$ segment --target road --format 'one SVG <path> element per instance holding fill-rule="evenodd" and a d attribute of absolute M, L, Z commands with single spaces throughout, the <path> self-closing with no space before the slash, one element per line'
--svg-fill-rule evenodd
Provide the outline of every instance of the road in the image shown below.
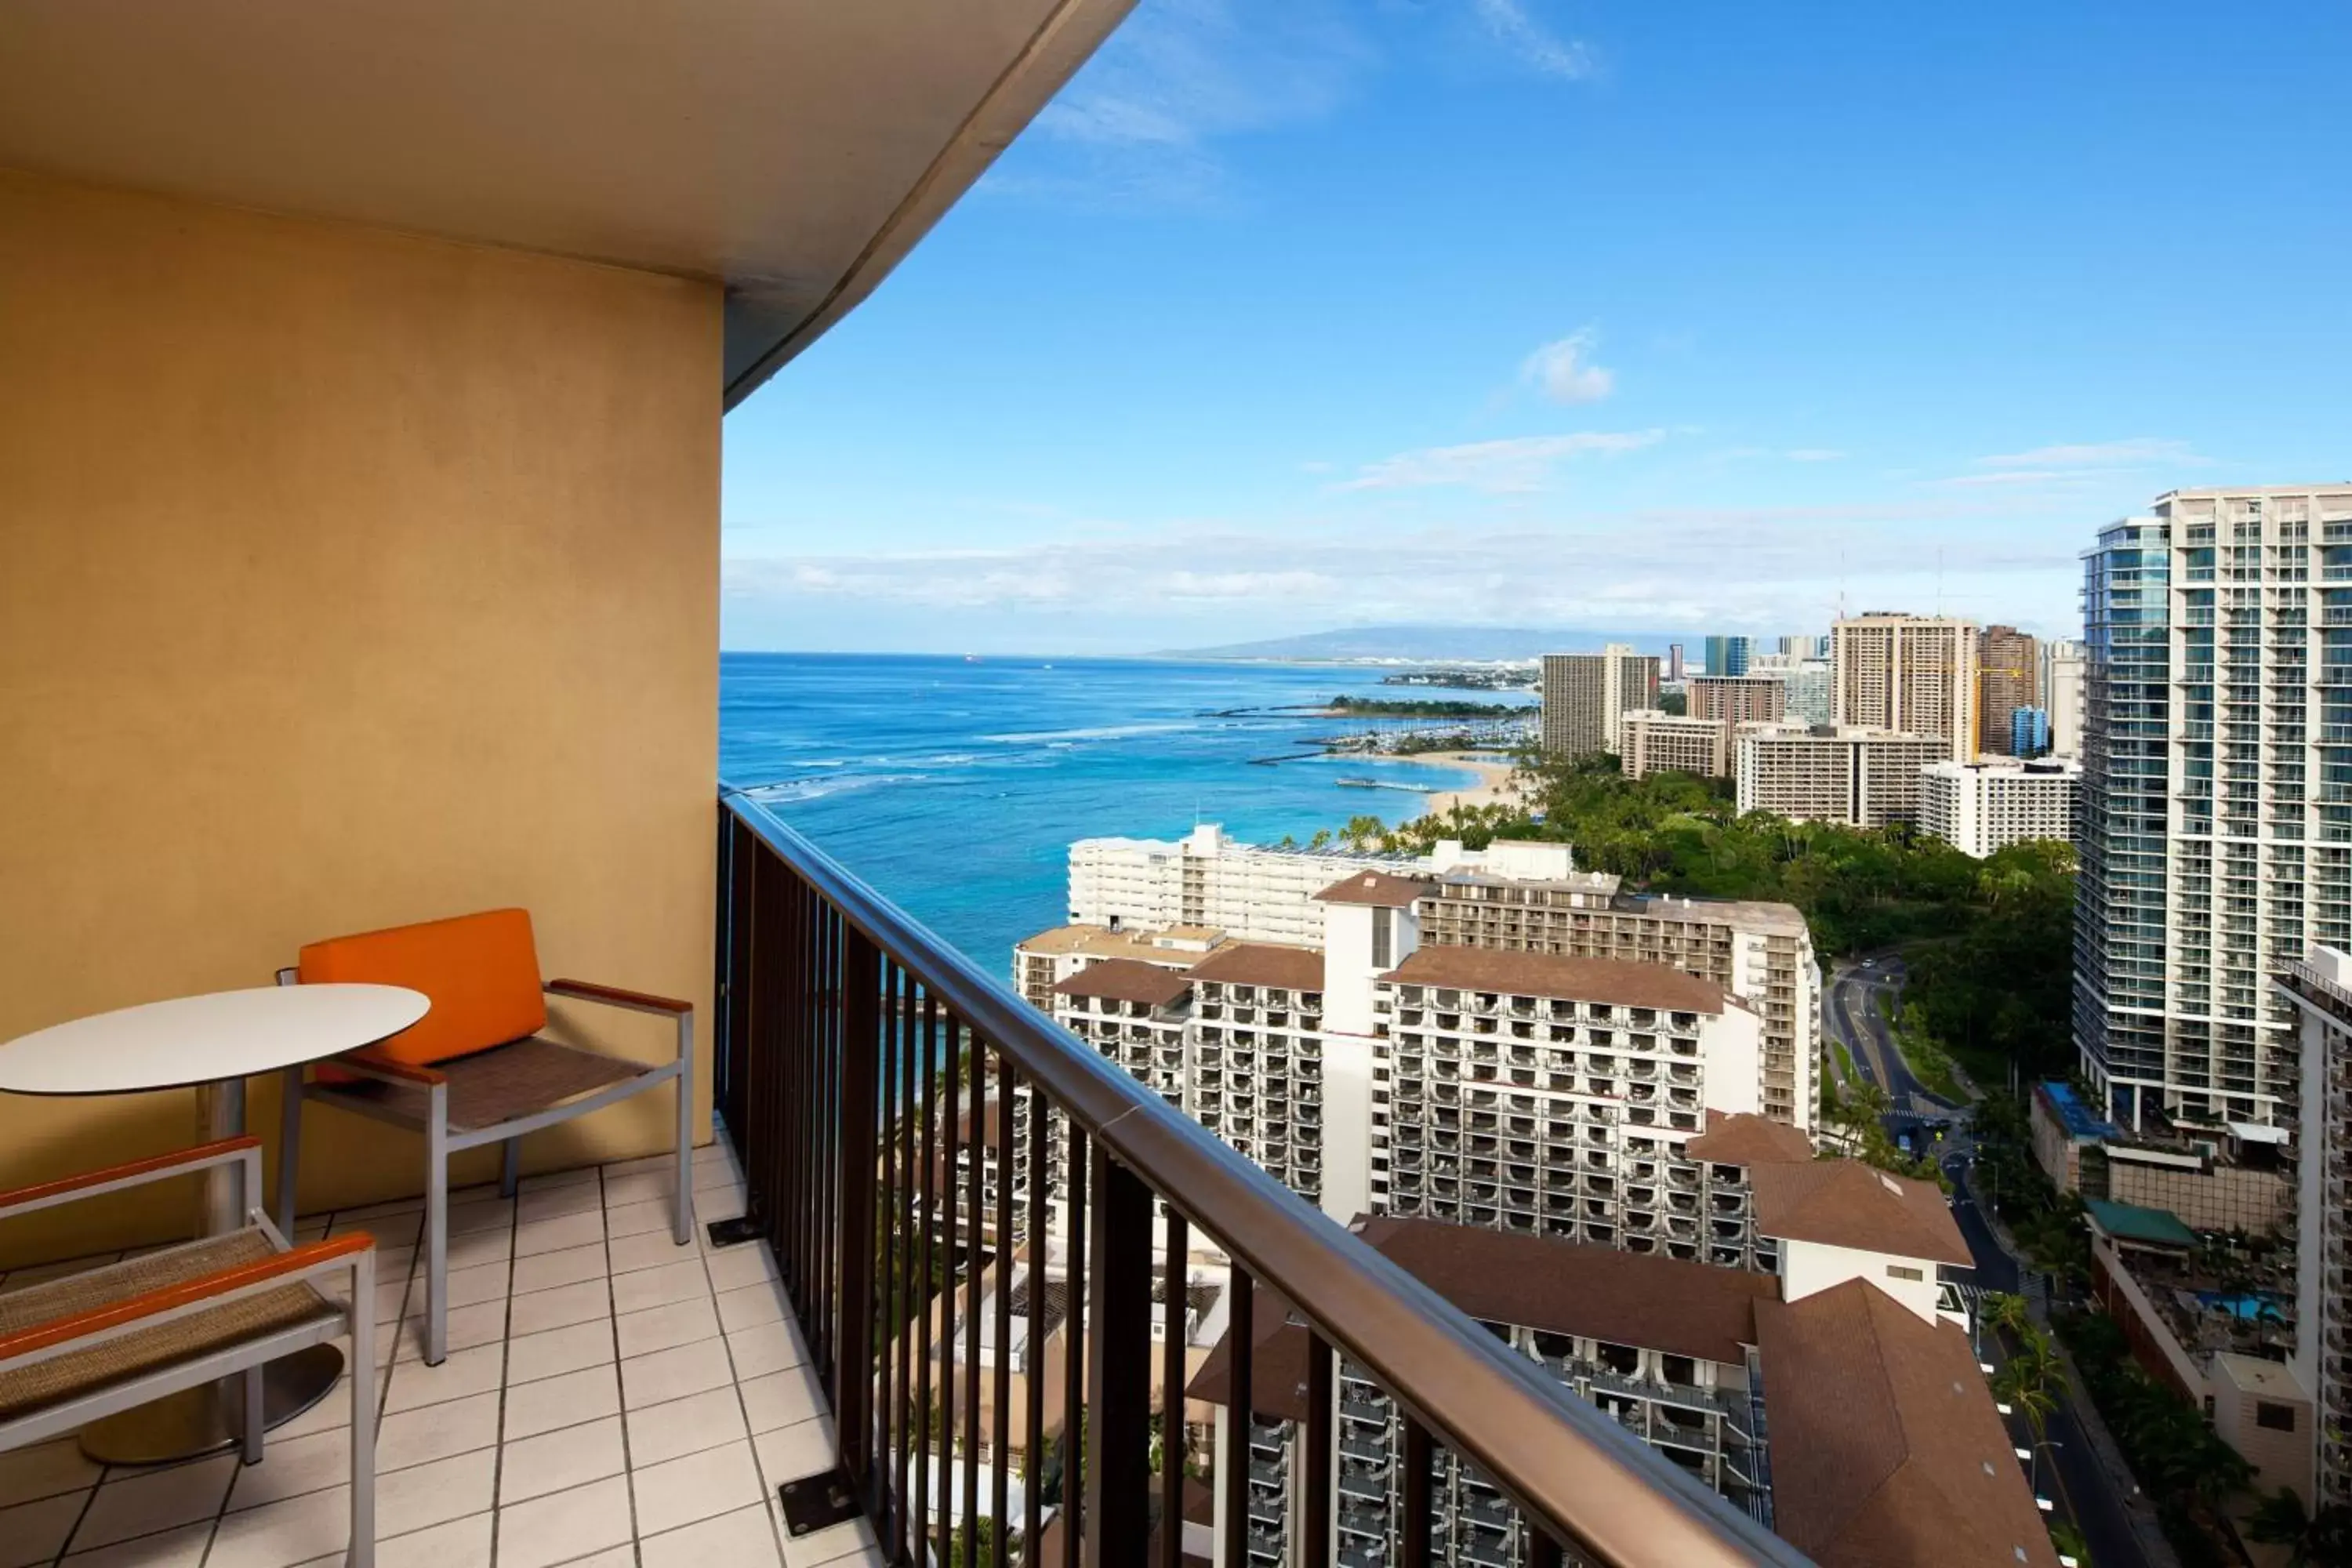
<path fill-rule="evenodd" d="M 2073 1522 L 2083 1533 L 2096 1568 L 2149 1568 L 2121 1494 L 2082 1430 L 2075 1405 L 2077 1394 L 2069 1388 L 2045 1423 L 2042 1447 L 2035 1452 L 2033 1470 L 2037 1491 L 2055 1503 L 2056 1517 Z M 2021 1285 L 2021 1267 L 2000 1245 L 1969 1185 L 1971 1164 L 1964 1146 L 1948 1154 L 1943 1167 L 1955 1184 L 1954 1216 L 1975 1259 L 1974 1283 L 1986 1289 L 2017 1293 Z M 2015 1447 L 2030 1448 L 2035 1441 L 2021 1416 L 2005 1417 Z M 2011 1348 L 2004 1343 L 1999 1354 L 1986 1357 L 1997 1365 Z"/>
<path fill-rule="evenodd" d="M 2054 1515 L 2081 1530 L 2096 1568 L 2150 1568 L 2119 1488 L 2084 1436 L 2076 1411 L 2076 1393 L 2069 1389 L 2048 1418 L 2039 1447 L 2021 1415 L 2005 1417 L 2015 1447 L 2032 1450 L 2032 1472 L 2037 1492 L 2054 1503 Z M 1928 1090 L 1902 1057 L 1877 997 L 1886 994 L 1898 1007 L 1906 973 L 1899 956 L 1886 955 L 1834 969 L 1823 998 L 1823 1027 L 1845 1046 L 1860 1076 L 1887 1090 L 1890 1133 L 1921 1117 L 1955 1117 L 1959 1108 Z M 1983 1290 L 2021 1293 L 2026 1285 L 2021 1265 L 1999 1242 L 1969 1184 L 1974 1165 L 1964 1116 L 1941 1148 L 1944 1170 L 1955 1184 L 1954 1215 L 1974 1260 L 1972 1283 Z M 1996 1364 L 2009 1353 L 1989 1332 L 1986 1354 Z"/>
<path fill-rule="evenodd" d="M 1952 1102 L 1930 1092 L 1909 1068 L 1893 1041 L 1891 1029 L 1876 1001 L 1880 994 L 1889 995 L 1897 1005 L 1906 975 L 1901 958 L 1888 955 L 1834 968 L 1823 998 L 1823 1026 L 1828 1036 L 1844 1045 L 1862 1077 L 1887 1090 L 1891 1110 L 1916 1115 L 1942 1116 L 1957 1109 Z"/>

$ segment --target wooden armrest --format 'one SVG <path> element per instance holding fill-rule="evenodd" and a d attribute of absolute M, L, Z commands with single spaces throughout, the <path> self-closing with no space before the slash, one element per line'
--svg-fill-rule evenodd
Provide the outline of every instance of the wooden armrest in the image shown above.
<path fill-rule="evenodd" d="M 430 1067 L 408 1062 L 383 1054 L 370 1047 L 348 1051 L 328 1060 L 327 1065 L 340 1067 L 372 1076 L 378 1076 L 429 1087 L 447 1082 L 445 1075 Z"/>
<path fill-rule="evenodd" d="M 184 1165 L 222 1162 L 226 1157 L 261 1147 L 257 1136 L 242 1135 L 0 1193 L 0 1212 L 37 1200 L 50 1199 L 80 1190 L 122 1183 L 142 1177 L 168 1175 Z"/>
<path fill-rule="evenodd" d="M 374 1237 L 362 1231 L 300 1246 L 260 1259 L 0 1336 L 0 1363 L 195 1304 L 373 1248 Z"/>
<path fill-rule="evenodd" d="M 568 979 L 555 979 L 546 982 L 543 988 L 548 994 L 594 1002 L 642 1011 L 676 1016 L 690 1014 L 693 1010 L 691 1003 L 622 988 Z"/>

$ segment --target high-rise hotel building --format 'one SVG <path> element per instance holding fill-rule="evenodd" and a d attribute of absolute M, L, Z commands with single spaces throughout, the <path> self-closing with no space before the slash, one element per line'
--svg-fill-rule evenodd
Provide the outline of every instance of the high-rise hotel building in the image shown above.
<path fill-rule="evenodd" d="M 1808 926 L 1800 911 L 1788 904 L 1617 893 L 1595 899 L 1589 890 L 1592 873 L 1552 877 L 1490 851 L 1487 865 L 1456 867 L 1439 876 L 1419 911 L 1427 943 L 1661 964 L 1707 980 L 1749 1003 L 1761 1020 L 1762 1109 L 1767 1117 L 1810 1131 L 1817 1113 L 1821 975 Z"/>
<path fill-rule="evenodd" d="M 1743 726 L 1731 743 L 1736 804 L 1741 815 L 1760 810 L 1794 820 L 1828 821 L 1871 828 L 1919 820 L 1924 767 L 1948 759 L 1948 742 L 1941 736 L 1888 732 L 1876 730 L 1783 724 Z"/>
<path fill-rule="evenodd" d="M 1965 620 L 1877 612 L 1837 622 L 1832 628 L 1832 724 L 1936 737 L 1944 742 L 1944 754 L 1956 761 L 1973 762 L 1979 750 L 1979 645 L 1977 626 Z"/>
<path fill-rule="evenodd" d="M 1748 673 L 1753 654 L 1753 639 L 1748 636 L 1717 635 L 1706 637 L 1704 645 L 1705 674 L 1714 677 L 1736 677 Z"/>
<path fill-rule="evenodd" d="M 1565 758 L 1619 752 L 1622 716 L 1628 711 L 1657 708 L 1660 661 L 1656 656 L 1637 655 L 1630 645 L 1610 644 L 1599 654 L 1545 655 L 1541 662 L 1541 741 L 1544 751 Z"/>
<path fill-rule="evenodd" d="M 2042 652 L 2042 689 L 2050 728 L 2049 747 L 2053 753 L 2071 756 L 2079 754 L 2082 738 L 2085 653 L 2080 640 L 2061 639 L 2043 643 Z"/>
<path fill-rule="evenodd" d="M 2308 1500 L 2311 1508 L 2352 1506 L 2352 1203 L 2346 1200 L 2352 1192 L 2352 954 L 2316 944 L 2304 962 L 2291 965 L 2273 981 L 2279 994 L 2300 1016 L 2300 1116 L 2298 1128 L 2297 1325 L 2292 1366 L 2297 1382 L 2317 1407 L 2318 1420 L 2305 1423 L 2318 1496 Z"/>
<path fill-rule="evenodd" d="M 2080 888 L 2077 905 L 2074 1034 L 2085 1071 L 2105 1089 L 2114 1115 L 2138 1126 L 2147 1112 L 2272 1124 L 2292 1120 L 2298 1075 L 2293 1005 L 2266 984 L 2315 944 L 2352 946 L 2352 487 L 2169 491 L 2142 515 L 2107 526 L 2084 557 L 2084 669 Z"/>
<path fill-rule="evenodd" d="M 1781 721 L 1786 715 L 1788 689 L 1777 674 L 1747 674 L 1739 677 L 1696 677 L 1688 683 L 1687 717 L 1735 722 Z"/>
<path fill-rule="evenodd" d="M 1726 721 L 1672 714 L 1654 710 L 1631 710 L 1622 716 L 1618 753 L 1622 774 L 1638 780 L 1657 773 L 1680 772 L 1705 777 L 1727 776 L 1730 767 L 1733 725 Z"/>
<path fill-rule="evenodd" d="M 1979 733 L 1981 751 L 2016 754 L 2012 716 L 2017 710 L 2041 707 L 2041 653 L 2037 639 L 2010 626 L 1988 626 L 1979 634 Z"/>

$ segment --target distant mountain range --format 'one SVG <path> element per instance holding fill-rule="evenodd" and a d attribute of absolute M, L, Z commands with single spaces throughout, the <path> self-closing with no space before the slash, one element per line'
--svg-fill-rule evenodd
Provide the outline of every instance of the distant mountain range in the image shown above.
<path fill-rule="evenodd" d="M 1355 627 L 1215 647 L 1170 651 L 1158 657 L 1202 659 L 1314 662 L 1385 662 L 1413 663 L 1528 660 L 1546 653 L 1596 651 L 1608 641 L 1627 642 L 1644 652 L 1663 652 L 1670 638 L 1655 634 L 1606 632 L 1578 628 L 1548 629 L 1412 625 Z M 1695 657 L 1700 637 L 1683 638 Z"/>

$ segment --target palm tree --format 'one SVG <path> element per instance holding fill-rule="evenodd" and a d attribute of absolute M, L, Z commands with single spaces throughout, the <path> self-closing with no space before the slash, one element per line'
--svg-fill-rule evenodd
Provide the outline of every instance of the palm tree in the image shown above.
<path fill-rule="evenodd" d="M 2018 1349 L 2004 1364 L 1992 1385 L 1996 1397 L 2016 1408 L 2024 1417 L 2037 1445 L 2042 1441 L 2048 1415 L 2055 1411 L 2060 1398 L 2068 1386 L 2064 1370 L 2049 1341 L 2029 1324 Z"/>
<path fill-rule="evenodd" d="M 2078 1528 L 2063 1521 L 2053 1521 L 2048 1530 L 2053 1546 L 2062 1556 L 2072 1559 L 2078 1568 L 2093 1568 L 2093 1563 L 2086 1539 Z"/>
<path fill-rule="evenodd" d="M 2030 1316 L 2028 1300 L 2021 1295 L 2001 1292 L 1988 1292 L 1980 1300 L 1980 1321 L 1984 1326 L 2009 1333 L 2022 1341 L 2036 1331 Z"/>

